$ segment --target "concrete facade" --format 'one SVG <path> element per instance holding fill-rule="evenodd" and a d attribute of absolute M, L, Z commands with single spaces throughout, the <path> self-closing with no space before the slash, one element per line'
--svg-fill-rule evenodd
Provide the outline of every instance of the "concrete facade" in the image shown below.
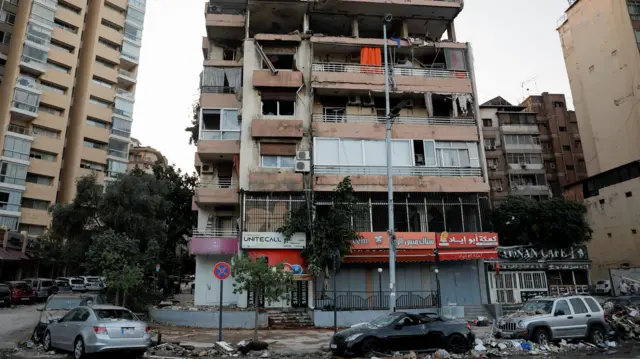
<path fill-rule="evenodd" d="M 96 171 L 101 182 L 127 170 L 137 71 L 146 4 L 145 0 L 97 0 L 92 2 L 43 0 L 1 1 L 3 19 L 8 19 L 0 24 L 0 124 L 0 142 L 4 150 L 1 162 L 3 176 L 0 182 L 0 200 L 3 210 L 0 214 L 0 225 L 12 230 L 26 231 L 31 235 L 42 236 L 51 221 L 47 208 L 52 204 L 70 202 L 75 195 L 75 183 L 78 178 Z"/>

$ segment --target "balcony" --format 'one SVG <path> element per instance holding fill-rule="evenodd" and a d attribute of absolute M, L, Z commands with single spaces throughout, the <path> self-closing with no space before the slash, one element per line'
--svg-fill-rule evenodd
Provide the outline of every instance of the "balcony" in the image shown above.
<path fill-rule="evenodd" d="M 238 185 L 237 179 L 228 179 L 218 178 L 208 182 L 201 182 L 196 192 L 196 202 L 204 204 L 239 204 Z"/>
<path fill-rule="evenodd" d="M 121 68 L 118 68 L 117 73 L 119 83 L 121 83 L 125 85 L 126 86 L 131 86 L 136 84 L 137 83 L 136 76 L 137 75 L 132 72 Z"/>
<path fill-rule="evenodd" d="M 188 245 L 190 255 L 204 255 L 227 254 L 237 254 L 239 249 L 239 232 L 232 230 L 206 229 L 194 229 L 191 240 L 190 240 Z"/>
<path fill-rule="evenodd" d="M 20 68 L 26 72 L 34 74 L 39 76 L 46 72 L 48 68 L 46 62 L 30 57 L 26 55 L 21 56 Z"/>
<path fill-rule="evenodd" d="M 245 36 L 245 25 L 246 19 L 243 8 L 233 8 L 217 6 L 212 4 L 205 4 L 207 37 L 213 40 L 219 39 L 236 40 L 242 40 Z"/>
<path fill-rule="evenodd" d="M 536 124 L 529 125 L 525 124 L 502 124 L 501 127 L 502 132 L 506 134 L 539 134 L 539 130 Z"/>
<path fill-rule="evenodd" d="M 402 116 L 394 118 L 391 137 L 401 139 L 408 138 L 418 138 L 457 141 L 478 141 L 478 132 L 473 118 L 425 117 L 413 117 Z M 312 115 L 312 128 L 315 137 L 337 137 L 371 139 L 384 139 L 386 135 L 385 118 L 374 115 L 339 115 L 316 113 Z"/>
<path fill-rule="evenodd" d="M 317 62 L 312 64 L 313 89 L 356 90 L 383 92 L 385 79 L 383 66 L 365 65 L 353 63 L 327 63 Z M 451 93 L 472 93 L 472 87 L 469 72 L 452 70 L 419 68 L 394 67 L 393 71 L 397 90 L 401 92 L 416 92 L 421 93 L 428 92 Z"/>
<path fill-rule="evenodd" d="M 241 106 L 240 102 L 235 94 L 235 89 L 227 86 L 201 86 L 200 104 L 202 108 L 240 108 Z"/>
<path fill-rule="evenodd" d="M 30 93 L 18 87 L 16 87 L 10 109 L 11 113 L 17 118 L 27 120 L 31 120 L 36 118 L 38 114 L 38 109 L 40 101 L 40 94 Z"/>
<path fill-rule="evenodd" d="M 298 173 L 290 172 L 286 170 L 266 169 L 260 169 L 249 174 L 249 191 L 266 192 L 295 192 L 303 190 L 303 180 L 302 173 Z M 331 191 L 335 190 L 335 186 L 330 190 Z"/>
<path fill-rule="evenodd" d="M 240 131 L 201 130 L 197 148 L 197 152 L 200 158 L 203 162 L 208 161 L 224 159 L 232 159 L 232 156 L 240 153 Z"/>
<path fill-rule="evenodd" d="M 403 192 L 489 192 L 489 186 L 483 181 L 481 168 L 462 168 L 428 167 L 415 166 L 411 167 L 399 167 L 393 167 L 393 181 L 394 191 Z M 331 191 L 346 176 L 350 176 L 353 186 L 357 191 L 368 192 L 382 192 L 387 190 L 387 166 L 337 166 L 315 165 L 314 170 L 314 190 L 323 191 Z"/>
<path fill-rule="evenodd" d="M 24 138 L 28 140 L 33 141 L 34 139 L 32 131 L 29 128 L 22 126 L 16 124 L 10 123 L 8 127 L 8 132 L 12 132 L 12 133 L 21 135 L 20 137 Z"/>
<path fill-rule="evenodd" d="M 267 120 L 258 119 L 254 119 L 251 124 L 251 133 L 252 137 L 261 138 L 303 138 L 303 124 L 302 120 L 275 120 L 271 119 Z"/>
<path fill-rule="evenodd" d="M 387 13 L 392 13 L 399 18 L 427 18 L 438 19 L 444 22 L 453 21 L 463 8 L 463 0 L 413 0 L 409 1 L 401 0 L 339 0 L 331 4 L 331 12 L 343 14 L 350 16 L 357 16 L 365 13 L 370 16 L 383 16 Z"/>
<path fill-rule="evenodd" d="M 125 99 L 132 100 L 132 101 L 135 100 L 135 96 L 134 93 L 120 88 L 116 88 L 116 96 L 119 96 Z"/>
<path fill-rule="evenodd" d="M 268 70 L 254 70 L 252 83 L 254 87 L 266 87 L 289 88 L 300 88 L 302 85 L 302 73 L 298 71 L 286 71 L 280 70 L 275 74 Z"/>
<path fill-rule="evenodd" d="M 528 196 L 549 195 L 552 193 L 547 185 L 536 185 L 532 184 L 524 185 L 514 185 L 510 185 L 510 189 L 509 193 L 512 195 Z"/>
<path fill-rule="evenodd" d="M 128 67 L 133 67 L 138 65 L 139 63 L 139 55 L 132 54 L 125 51 L 121 51 L 120 54 L 120 63 Z"/>

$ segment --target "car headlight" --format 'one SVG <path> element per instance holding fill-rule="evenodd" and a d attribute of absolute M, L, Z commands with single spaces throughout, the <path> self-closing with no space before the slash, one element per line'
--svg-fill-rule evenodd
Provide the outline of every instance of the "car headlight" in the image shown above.
<path fill-rule="evenodd" d="M 346 338 L 346 341 L 349 342 L 354 341 L 361 336 L 362 336 L 362 333 L 357 333 L 359 334 L 354 334 Z"/>
<path fill-rule="evenodd" d="M 524 321 L 520 320 L 517 324 L 519 328 L 524 328 L 525 324 L 524 326 Z"/>
<path fill-rule="evenodd" d="M 45 324 L 47 324 L 47 326 L 50 322 L 50 318 L 45 317 L 41 317 L 40 319 L 40 323 Z"/>

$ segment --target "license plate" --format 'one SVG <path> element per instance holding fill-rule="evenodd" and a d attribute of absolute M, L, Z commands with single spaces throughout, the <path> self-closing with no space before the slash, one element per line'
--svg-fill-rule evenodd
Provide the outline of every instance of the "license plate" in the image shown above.
<path fill-rule="evenodd" d="M 134 334 L 134 330 L 136 329 L 132 328 L 122 328 L 122 334 L 125 335 L 130 335 Z"/>
<path fill-rule="evenodd" d="M 337 349 L 337 345 L 335 344 L 330 344 L 330 348 L 333 349 Z"/>
<path fill-rule="evenodd" d="M 30 300 L 30 298 L 21 298 L 22 301 L 26 301 Z"/>

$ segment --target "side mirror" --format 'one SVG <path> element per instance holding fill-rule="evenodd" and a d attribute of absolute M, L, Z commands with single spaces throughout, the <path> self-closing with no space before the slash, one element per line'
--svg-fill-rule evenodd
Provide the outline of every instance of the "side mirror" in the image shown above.
<path fill-rule="evenodd" d="M 44 306 L 40 306 L 42 307 L 38 307 L 37 310 L 37 311 L 41 312 L 44 311 Z"/>
<path fill-rule="evenodd" d="M 558 316 L 565 315 L 564 310 L 556 310 L 556 313 L 555 311 L 554 316 Z"/>
<path fill-rule="evenodd" d="M 394 329 L 398 330 L 403 328 L 403 325 L 399 323 L 398 323 L 394 325 Z"/>

